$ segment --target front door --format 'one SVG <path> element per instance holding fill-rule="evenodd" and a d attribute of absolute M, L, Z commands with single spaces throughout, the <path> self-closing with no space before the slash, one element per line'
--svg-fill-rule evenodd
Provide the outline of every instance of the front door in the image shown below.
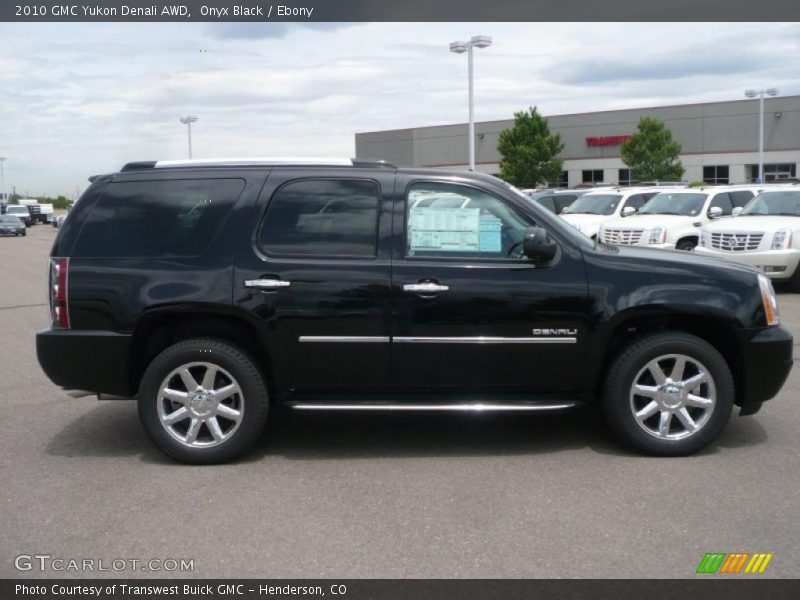
<path fill-rule="evenodd" d="M 252 315 L 269 351 L 270 374 L 278 392 L 329 393 L 339 391 L 373 390 L 388 385 L 390 345 L 390 271 L 389 250 L 379 243 L 379 237 L 390 235 L 391 203 L 395 172 L 381 169 L 313 171 L 312 177 L 301 169 L 274 169 L 264 186 L 253 225 L 254 235 L 241 241 L 234 283 L 234 303 Z"/>
<path fill-rule="evenodd" d="M 522 254 L 522 241 L 526 228 L 536 224 L 528 211 L 493 187 L 481 188 L 462 180 L 410 180 L 398 181 L 399 194 L 394 216 L 395 248 L 392 270 L 396 314 L 393 325 L 393 382 L 397 388 L 454 391 L 563 392 L 575 389 L 585 348 L 587 303 L 586 277 L 580 251 L 570 244 L 560 243 L 556 258 L 548 265 L 535 265 Z"/>

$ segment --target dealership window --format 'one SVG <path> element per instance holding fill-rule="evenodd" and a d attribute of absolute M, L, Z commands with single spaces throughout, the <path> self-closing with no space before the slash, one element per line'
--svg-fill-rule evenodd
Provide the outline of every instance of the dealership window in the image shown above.
<path fill-rule="evenodd" d="M 703 182 L 710 184 L 729 184 L 729 165 L 720 165 L 712 166 L 703 166 Z"/>
<path fill-rule="evenodd" d="M 260 245 L 268 254 L 289 256 L 304 256 L 375 257 L 376 251 L 379 190 L 377 182 L 365 180 L 323 179 L 311 179 L 291 182 L 280 188 L 271 199 L 260 235 Z"/>
<path fill-rule="evenodd" d="M 764 164 L 764 181 L 766 182 L 783 180 L 796 177 L 796 164 L 792 163 L 785 163 L 781 164 Z M 748 165 L 750 174 L 750 181 L 755 183 L 758 179 L 758 164 L 753 165 Z"/>
<path fill-rule="evenodd" d="M 634 182 L 632 179 L 631 170 L 627 168 L 623 168 L 618 170 L 618 181 L 619 185 L 624 186 L 631 186 Z"/>
<path fill-rule="evenodd" d="M 553 188 L 568 188 L 568 171 L 561 171 L 561 172 L 557 181 L 547 183 L 547 186 Z"/>
<path fill-rule="evenodd" d="M 603 176 L 603 169 L 598 169 L 594 170 L 582 170 L 582 183 L 600 183 L 604 181 Z"/>

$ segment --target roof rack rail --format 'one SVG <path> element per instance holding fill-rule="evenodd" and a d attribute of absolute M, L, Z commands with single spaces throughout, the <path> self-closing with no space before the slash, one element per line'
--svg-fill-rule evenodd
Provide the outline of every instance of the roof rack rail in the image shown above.
<path fill-rule="evenodd" d="M 147 169 L 156 167 L 156 161 L 136 161 L 127 163 L 121 168 L 121 171 L 129 171 Z"/>
<path fill-rule="evenodd" d="M 199 159 L 156 161 L 137 161 L 126 163 L 120 171 L 134 171 L 159 168 L 221 167 L 262 166 L 340 166 L 386 168 L 397 168 L 394 164 L 381 160 L 376 160 L 329 158 L 229 158 L 225 159 Z"/>

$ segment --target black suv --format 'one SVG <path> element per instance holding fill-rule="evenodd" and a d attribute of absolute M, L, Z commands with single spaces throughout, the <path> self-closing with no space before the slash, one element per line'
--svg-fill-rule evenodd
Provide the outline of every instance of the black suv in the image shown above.
<path fill-rule="evenodd" d="M 792 337 L 780 324 L 771 282 L 751 268 L 683 253 L 596 244 L 501 180 L 476 173 L 407 168 L 353 159 L 345 161 L 204 161 L 130 163 L 117 173 L 95 177 L 58 234 L 50 258 L 51 328 L 37 334 L 38 359 L 52 381 L 76 394 L 137 398 L 142 425 L 159 448 L 179 461 L 217 463 L 238 455 L 255 442 L 276 404 L 299 410 L 378 410 L 557 411 L 600 402 L 612 427 L 630 444 L 651 455 L 688 455 L 718 436 L 736 404 L 741 415 L 752 414 L 779 391 L 792 365 Z"/>

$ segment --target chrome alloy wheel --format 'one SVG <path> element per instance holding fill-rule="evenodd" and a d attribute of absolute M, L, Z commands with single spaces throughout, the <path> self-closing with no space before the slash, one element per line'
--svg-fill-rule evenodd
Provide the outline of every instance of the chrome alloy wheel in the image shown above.
<path fill-rule="evenodd" d="M 637 424 L 649 434 L 657 438 L 667 440 L 678 440 L 686 438 L 701 430 L 708 422 L 715 408 L 717 396 L 714 381 L 708 369 L 700 362 L 688 356 L 680 354 L 668 354 L 650 361 L 636 374 L 630 393 L 630 406 Z"/>
<path fill-rule="evenodd" d="M 244 399 L 240 386 L 230 374 L 219 366 L 205 362 L 193 362 L 182 365 L 171 372 L 163 381 L 159 388 L 157 401 L 158 413 L 161 424 L 172 437 L 184 445 L 194 448 L 204 448 L 216 446 L 228 440 L 237 431 L 242 421 L 244 410 Z"/>

